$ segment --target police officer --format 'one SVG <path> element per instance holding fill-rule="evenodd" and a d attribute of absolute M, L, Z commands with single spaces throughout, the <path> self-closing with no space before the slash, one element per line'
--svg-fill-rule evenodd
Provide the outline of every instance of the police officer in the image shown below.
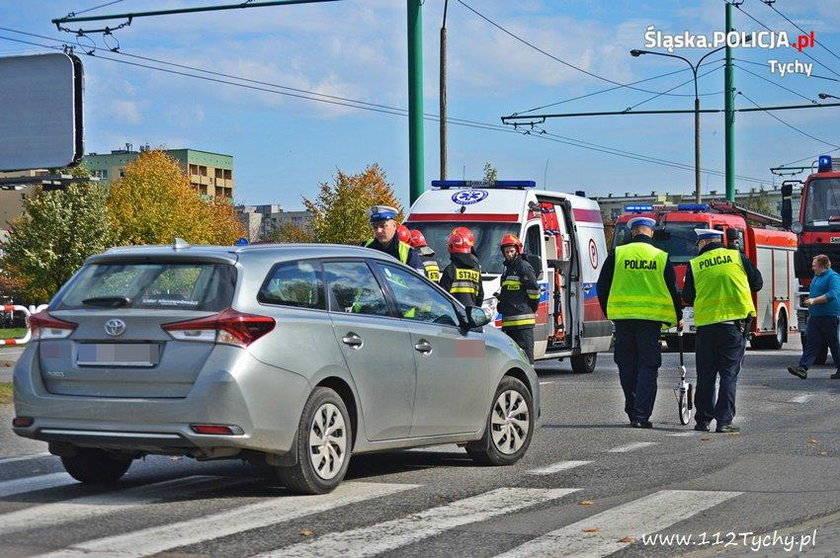
<path fill-rule="evenodd" d="M 635 217 L 627 222 L 632 241 L 616 248 L 606 259 L 597 283 L 597 294 L 602 311 L 615 323 L 614 359 L 618 367 L 620 381 L 625 397 L 625 411 L 633 428 L 652 428 L 651 418 L 657 391 L 658 370 L 661 365 L 661 349 L 660 336 L 662 324 L 682 326 L 682 308 L 676 285 L 676 275 L 666 253 L 651 244 L 655 221 L 647 217 Z"/>
<path fill-rule="evenodd" d="M 534 343 L 535 313 L 539 307 L 540 291 L 533 268 L 526 260 L 521 241 L 515 234 L 505 234 L 500 241 L 499 246 L 504 258 L 504 270 L 500 279 L 497 310 L 502 316 L 502 330 L 523 349 L 532 365 L 534 360 Z"/>
<path fill-rule="evenodd" d="M 410 230 L 410 244 L 419 254 L 425 270 L 426 276 L 429 280 L 436 282 L 440 281 L 441 272 L 433 249 L 429 247 L 423 233 L 418 229 Z"/>
<path fill-rule="evenodd" d="M 694 229 L 698 237 L 699 255 L 691 260 L 688 267 L 682 295 L 685 301 L 694 306 L 694 319 L 696 327 L 696 351 L 697 385 L 695 396 L 695 431 L 709 431 L 712 418 L 716 420 L 716 432 L 735 433 L 741 430 L 732 424 L 735 413 L 736 383 L 745 352 L 751 320 L 756 314 L 751 293 L 760 290 L 763 285 L 763 277 L 746 256 L 737 250 L 727 249 L 722 244 L 723 232 L 712 229 Z M 718 393 L 715 401 L 716 376 L 720 377 Z"/>
<path fill-rule="evenodd" d="M 466 306 L 481 306 L 484 298 L 479 259 L 471 251 L 471 247 L 467 235 L 453 231 L 449 236 L 447 242 L 451 262 L 444 268 L 438 284 Z"/>
<path fill-rule="evenodd" d="M 403 263 L 415 269 L 423 275 L 424 267 L 417 252 L 408 244 L 400 241 L 397 235 L 398 226 L 396 222 L 398 211 L 392 207 L 381 205 L 369 207 L 368 212 L 374 237 L 365 242 L 363 246 L 378 250 L 389 254 Z"/>

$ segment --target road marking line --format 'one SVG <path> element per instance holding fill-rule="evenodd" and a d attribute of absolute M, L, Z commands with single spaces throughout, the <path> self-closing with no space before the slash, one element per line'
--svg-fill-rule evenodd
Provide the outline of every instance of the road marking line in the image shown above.
<path fill-rule="evenodd" d="M 186 494 L 208 488 L 207 484 L 212 482 L 212 488 L 246 482 L 248 479 L 227 479 L 217 476 L 198 475 L 175 479 L 126 489 L 118 491 L 74 498 L 65 501 L 33 506 L 18 511 L 0 515 L 0 535 L 33 528 L 50 526 L 72 521 L 92 519 L 97 516 L 114 513 L 165 499 L 175 494 Z"/>
<path fill-rule="evenodd" d="M 814 395 L 812 394 L 805 394 L 798 396 L 794 397 L 789 400 L 790 403 L 804 403 L 808 401 L 814 397 Z"/>
<path fill-rule="evenodd" d="M 591 461 L 562 461 L 540 468 L 534 469 L 527 471 L 528 474 L 539 475 L 546 475 L 573 468 L 591 463 Z"/>
<path fill-rule="evenodd" d="M 551 489 L 499 488 L 476 496 L 429 509 L 398 519 L 367 527 L 340 532 L 329 533 L 316 539 L 267 552 L 253 558 L 261 558 L 273 556 L 285 558 L 323 556 L 360 557 L 371 556 L 408 545 L 456 527 L 485 520 L 563 497 L 579 489 Z"/>
<path fill-rule="evenodd" d="M 677 437 L 682 437 L 693 436 L 696 432 L 692 430 L 688 431 L 674 433 L 670 433 L 666 435 L 668 436 Z"/>
<path fill-rule="evenodd" d="M 554 381 L 543 381 L 539 382 L 539 385 L 547 385 L 557 383 Z"/>
<path fill-rule="evenodd" d="M 25 493 L 68 485 L 77 484 L 78 482 L 65 472 L 23 478 L 8 481 L 0 482 L 0 498 Z"/>
<path fill-rule="evenodd" d="M 10 463 L 15 462 L 28 460 L 35 459 L 51 455 L 48 451 L 43 453 L 35 454 L 0 459 L 0 464 Z"/>
<path fill-rule="evenodd" d="M 654 442 L 638 442 L 616 447 L 607 451 L 611 452 L 616 453 L 628 452 L 647 447 L 652 446 L 657 444 Z"/>
<path fill-rule="evenodd" d="M 283 496 L 227 511 L 193 519 L 80 543 L 44 556 L 57 557 L 101 556 L 108 555 L 124 557 L 142 557 L 162 552 L 178 547 L 186 546 L 299 518 L 355 503 L 396 493 L 418 487 L 417 485 L 355 482 L 347 482 L 340 485 L 334 492 L 324 495 L 296 496 Z"/>
<path fill-rule="evenodd" d="M 561 557 L 578 556 L 597 557 L 606 556 L 625 548 L 645 535 L 654 533 L 741 494 L 736 492 L 664 490 L 610 509 L 541 536 L 502 554 L 498 558 L 544 557 L 553 556 Z"/>
<path fill-rule="evenodd" d="M 412 448 L 405 451 L 420 452 L 450 453 L 464 453 L 464 450 L 455 444 L 444 444 L 442 445 L 428 446 Z"/>

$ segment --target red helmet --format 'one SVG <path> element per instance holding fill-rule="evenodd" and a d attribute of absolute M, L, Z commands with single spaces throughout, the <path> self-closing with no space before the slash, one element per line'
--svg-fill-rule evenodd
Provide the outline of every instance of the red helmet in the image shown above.
<path fill-rule="evenodd" d="M 475 238 L 473 233 L 468 227 L 460 226 L 453 229 L 452 234 L 456 233 L 461 234 L 465 236 L 470 247 L 473 247 L 475 244 Z"/>
<path fill-rule="evenodd" d="M 502 238 L 499 243 L 500 250 L 507 246 L 514 246 L 516 249 L 518 254 L 522 254 L 523 248 L 522 243 L 516 235 L 510 233 L 506 233 Z"/>
<path fill-rule="evenodd" d="M 449 254 L 460 253 L 467 254 L 471 252 L 471 246 L 468 237 L 464 234 L 452 232 L 447 239 Z"/>
<path fill-rule="evenodd" d="M 428 245 L 428 244 L 422 232 L 418 229 L 410 230 L 410 245 L 414 248 L 420 248 Z"/>
<path fill-rule="evenodd" d="M 397 235 L 400 242 L 406 243 L 410 243 L 411 235 L 410 231 L 407 226 L 403 225 L 399 225 L 397 228 Z"/>

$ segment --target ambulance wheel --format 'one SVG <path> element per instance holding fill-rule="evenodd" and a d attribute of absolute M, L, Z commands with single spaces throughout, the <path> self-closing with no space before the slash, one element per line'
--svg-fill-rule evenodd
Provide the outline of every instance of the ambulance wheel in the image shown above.
<path fill-rule="evenodd" d="M 570 357 L 573 372 L 579 374 L 585 374 L 592 373 L 595 369 L 597 358 L 597 353 L 586 353 Z"/>

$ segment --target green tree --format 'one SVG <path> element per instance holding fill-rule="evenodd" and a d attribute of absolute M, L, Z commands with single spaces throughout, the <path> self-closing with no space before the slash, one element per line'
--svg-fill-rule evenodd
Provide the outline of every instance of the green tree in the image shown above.
<path fill-rule="evenodd" d="M 287 243 L 303 243 L 314 242 L 315 238 L 314 233 L 305 227 L 295 223 L 289 222 L 285 222 L 273 228 L 265 234 L 260 237 L 260 242 Z"/>
<path fill-rule="evenodd" d="M 107 193 L 106 188 L 90 182 L 71 183 L 66 189 L 46 192 L 39 188 L 23 199 L 23 215 L 13 220 L 10 227 L 8 239 L 2 243 L 4 254 L 2 265 L 5 285 L 10 285 L 29 302 L 47 302 L 81 265 L 88 256 L 103 251 L 111 245 L 113 236 L 105 202 Z M 83 170 L 76 169 L 74 173 L 83 174 Z"/>
<path fill-rule="evenodd" d="M 230 244 L 245 234 L 244 227 L 237 217 L 231 203 L 223 198 L 208 202 L 203 200 L 190 184 L 187 176 L 182 172 L 178 162 L 160 150 L 150 150 L 142 153 L 125 168 L 123 177 L 112 184 L 107 202 L 112 223 L 118 244 L 170 244 L 178 236 L 193 244 Z"/>
<path fill-rule="evenodd" d="M 770 199 L 768 193 L 764 191 L 761 191 L 757 193 L 752 193 L 745 199 L 736 201 L 736 204 L 758 213 L 766 215 L 777 215 L 777 210 L 773 203 Z"/>
<path fill-rule="evenodd" d="M 497 179 L 497 170 L 492 166 L 490 162 L 486 162 L 484 166 L 484 176 L 483 180 L 490 183 L 494 183 Z"/>
<path fill-rule="evenodd" d="M 351 175 L 346 174 L 339 169 L 331 185 L 327 183 L 321 183 L 319 194 L 315 200 L 303 199 L 304 205 L 312 216 L 311 224 L 316 242 L 325 243 L 359 244 L 371 237 L 370 221 L 366 212 L 368 207 L 379 204 L 391 206 L 399 210 L 398 221 L 402 220 L 402 208 L 393 191 L 392 185 L 387 182 L 385 173 L 377 164 L 373 164 L 359 174 Z"/>

